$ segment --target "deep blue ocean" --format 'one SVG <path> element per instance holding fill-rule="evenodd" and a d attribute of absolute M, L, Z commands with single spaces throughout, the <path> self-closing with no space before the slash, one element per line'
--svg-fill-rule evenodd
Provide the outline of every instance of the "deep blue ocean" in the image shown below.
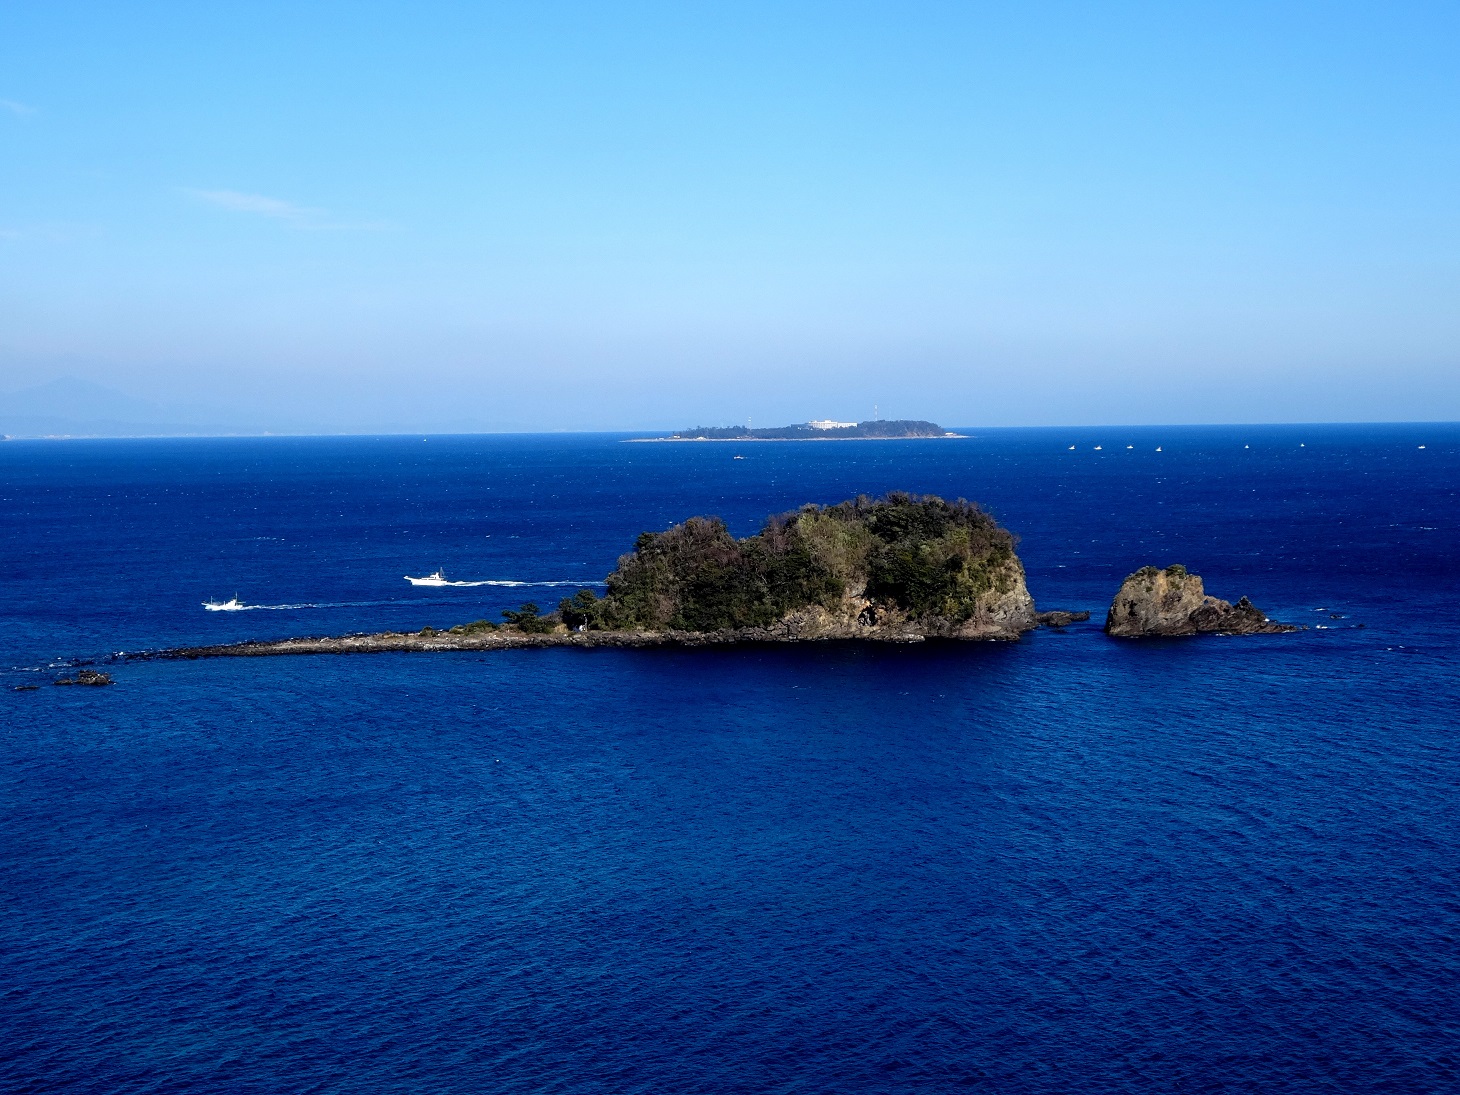
<path fill-rule="evenodd" d="M 1460 425 L 981 430 L 965 441 L 657 445 L 586 436 L 4 442 L 0 448 L 0 1087 L 7 1092 L 689 1093 L 1450 1092 L 1460 1090 Z M 572 586 L 410 587 L 404 574 L 529 583 L 601 580 L 640 532 L 709 513 L 746 535 L 774 511 L 896 489 L 979 500 L 1016 534 L 1038 606 L 1092 610 L 1092 622 L 1010 643 L 471 653 L 117 662 L 113 688 L 51 688 L 67 661 L 182 644 L 463 623 L 533 599 L 547 609 Z M 1310 628 L 1287 636 L 1119 642 L 1098 627 L 1121 578 L 1141 565 L 1179 562 L 1204 576 L 1208 591 Z M 201 602 L 236 595 L 259 610 L 206 613 Z"/>

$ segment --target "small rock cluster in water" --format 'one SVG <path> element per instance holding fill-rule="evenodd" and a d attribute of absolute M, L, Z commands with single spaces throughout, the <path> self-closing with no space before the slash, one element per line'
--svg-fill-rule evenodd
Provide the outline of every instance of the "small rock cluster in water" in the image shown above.
<path fill-rule="evenodd" d="M 109 674 L 89 669 L 80 669 L 74 678 L 62 677 L 52 682 L 58 686 L 82 685 L 87 686 L 104 686 L 113 684 L 113 679 Z"/>

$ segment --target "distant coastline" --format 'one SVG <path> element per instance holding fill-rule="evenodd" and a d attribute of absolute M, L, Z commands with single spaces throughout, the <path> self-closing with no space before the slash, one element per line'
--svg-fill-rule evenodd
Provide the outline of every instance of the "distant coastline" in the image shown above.
<path fill-rule="evenodd" d="M 878 420 L 849 423 L 824 420 L 771 428 L 754 429 L 749 426 L 715 427 L 701 426 L 678 431 L 670 435 L 627 439 L 634 442 L 689 441 L 797 441 L 935 439 L 964 437 L 934 423 L 923 420 Z"/>
<path fill-rule="evenodd" d="M 632 438 L 624 439 L 624 443 L 701 442 L 785 442 L 808 441 L 816 442 L 839 441 L 882 441 L 915 440 L 966 439 L 971 435 L 946 432 L 938 435 L 895 436 L 855 436 L 849 437 L 829 436 L 780 437 L 743 436 L 722 438 L 673 436 Z"/>

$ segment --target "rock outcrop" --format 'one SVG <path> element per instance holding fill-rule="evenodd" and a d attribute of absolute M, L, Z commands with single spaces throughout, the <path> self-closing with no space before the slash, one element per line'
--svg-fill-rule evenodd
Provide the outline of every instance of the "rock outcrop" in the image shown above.
<path fill-rule="evenodd" d="M 924 635 L 914 631 L 899 632 L 893 629 L 870 629 L 854 636 L 838 632 L 803 632 L 780 623 L 774 627 L 695 632 L 671 630 L 591 631 L 567 631 L 561 628 L 547 634 L 529 634 L 506 628 L 468 634 L 437 631 L 430 635 L 391 632 L 314 638 L 300 638 L 172 649 L 127 655 L 129 659 L 184 659 L 324 654 L 490 651 L 564 647 L 591 649 L 721 646 L 768 643 L 791 643 L 852 638 L 868 642 L 913 643 L 926 641 Z M 1009 638 L 1002 634 L 988 637 Z"/>
<path fill-rule="evenodd" d="M 1112 602 L 1105 625 L 1106 634 L 1118 637 L 1174 637 L 1210 633 L 1233 634 L 1268 634 L 1295 631 L 1295 626 L 1271 621 L 1244 596 L 1235 604 L 1206 595 L 1201 578 L 1178 564 L 1163 569 L 1147 566 L 1127 577 Z"/>
<path fill-rule="evenodd" d="M 895 492 L 882 499 L 862 497 L 832 506 L 809 505 L 768 519 L 760 533 L 737 541 L 719 518 L 696 517 L 660 533 L 645 532 L 607 580 L 605 597 L 586 589 L 560 603 L 556 619 L 572 630 L 631 632 L 635 630 L 751 634 L 780 639 L 1013 639 L 1038 625 L 1013 536 L 973 503 Z"/>
<path fill-rule="evenodd" d="M 1050 610 L 1036 613 L 1037 623 L 1041 626 L 1058 630 L 1062 629 L 1072 623 L 1088 621 L 1091 615 L 1089 611 Z"/>
<path fill-rule="evenodd" d="M 53 682 L 57 686 L 79 685 L 84 686 L 105 686 L 113 684 L 113 679 L 109 674 L 89 669 L 80 669 L 74 678 L 61 677 Z"/>
<path fill-rule="evenodd" d="M 1034 603 L 1023 582 L 1022 572 L 1016 577 L 1011 574 L 1007 591 L 989 590 L 976 597 L 971 613 L 961 621 L 938 617 L 916 617 L 901 606 L 868 598 L 865 587 L 849 589 L 833 606 L 816 604 L 788 612 L 782 619 L 757 629 L 736 629 L 741 634 L 763 640 L 852 640 L 913 641 L 926 638 L 976 639 L 1014 639 L 1035 625 Z"/>

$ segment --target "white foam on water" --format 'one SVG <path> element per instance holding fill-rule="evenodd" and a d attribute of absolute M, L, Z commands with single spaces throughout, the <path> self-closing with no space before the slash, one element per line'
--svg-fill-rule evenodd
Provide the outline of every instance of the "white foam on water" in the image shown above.
<path fill-rule="evenodd" d="M 259 605 L 235 603 L 221 604 L 206 603 L 202 606 L 208 611 L 222 611 L 287 610 L 334 607 L 347 607 L 343 604 L 321 603 L 309 603 L 266 605 Z"/>
<path fill-rule="evenodd" d="M 570 581 L 556 580 L 534 581 L 500 580 L 483 580 L 471 582 L 452 582 L 447 584 L 458 586 L 477 586 L 522 587 L 530 586 L 547 587 L 580 587 L 607 584 L 601 580 L 589 581 Z"/>
<path fill-rule="evenodd" d="M 506 580 L 485 580 L 465 581 L 449 580 L 429 581 L 418 579 L 407 578 L 413 585 L 438 588 L 444 587 L 579 587 L 601 585 L 607 584 L 601 580 L 554 580 L 532 581 Z"/>
<path fill-rule="evenodd" d="M 207 603 L 202 606 L 209 611 L 243 611 L 266 610 L 274 611 L 354 607 L 373 607 L 402 603 L 391 601 L 372 601 L 368 602 L 314 602 L 279 604 L 247 604 L 231 602 L 221 604 Z"/>
<path fill-rule="evenodd" d="M 358 602 L 310 602 L 275 604 L 248 604 L 235 601 L 206 603 L 202 606 L 209 611 L 237 612 L 242 611 L 282 611 L 366 607 L 416 606 L 427 603 L 460 603 L 448 600 L 423 598 L 410 599 L 377 600 Z M 606 585 L 604 581 L 571 581 L 563 580 L 543 581 L 482 580 L 443 583 L 447 585 L 462 587 L 482 586 L 497 587 L 569 587 L 580 588 Z"/>

